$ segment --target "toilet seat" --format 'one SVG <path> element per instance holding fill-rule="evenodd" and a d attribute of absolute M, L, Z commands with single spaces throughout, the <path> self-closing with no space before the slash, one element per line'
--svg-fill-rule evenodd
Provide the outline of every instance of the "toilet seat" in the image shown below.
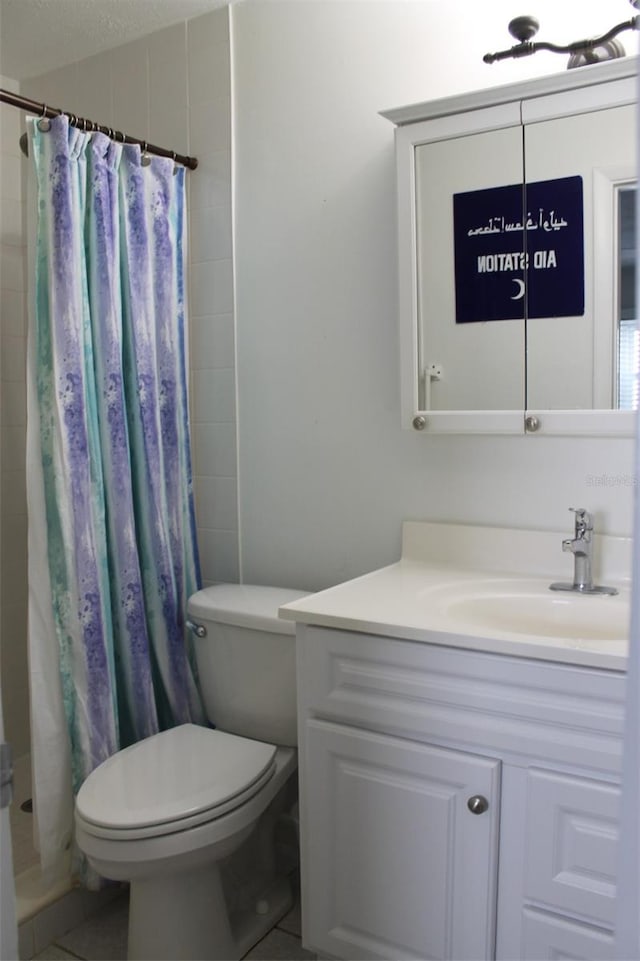
<path fill-rule="evenodd" d="M 241 806 L 262 789 L 274 774 L 276 749 L 273 745 L 190 724 L 185 724 L 145 739 L 115 754 L 94 770 L 81 787 L 76 800 L 76 816 L 86 832 L 96 837 L 115 840 L 144 839 L 178 832 L 216 819 Z"/>

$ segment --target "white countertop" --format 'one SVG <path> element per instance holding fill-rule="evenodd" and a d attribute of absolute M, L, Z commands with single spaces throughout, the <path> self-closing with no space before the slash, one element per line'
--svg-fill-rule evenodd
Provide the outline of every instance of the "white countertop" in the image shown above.
<path fill-rule="evenodd" d="M 583 636 L 545 637 L 519 623 L 517 632 L 451 617 L 441 599 L 463 595 L 481 581 L 483 588 L 499 592 L 503 587 L 526 595 L 538 595 L 546 602 L 550 582 L 573 580 L 573 555 L 562 553 L 561 542 L 570 532 L 541 532 L 417 522 L 404 522 L 402 558 L 394 564 L 280 607 L 280 617 L 301 623 L 399 638 L 408 640 L 620 671 L 626 670 L 630 597 L 631 542 L 629 538 L 596 537 L 594 548 L 594 581 L 617 587 L 619 595 L 606 598 L 572 594 L 557 597 L 560 604 L 566 599 L 573 605 L 595 605 L 573 608 L 581 613 L 591 610 L 624 626 L 616 638 L 598 637 L 598 631 L 584 630 Z"/>

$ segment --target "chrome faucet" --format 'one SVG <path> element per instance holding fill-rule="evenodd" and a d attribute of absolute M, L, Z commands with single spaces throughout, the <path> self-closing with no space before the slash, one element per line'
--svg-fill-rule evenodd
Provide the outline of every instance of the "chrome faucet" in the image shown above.
<path fill-rule="evenodd" d="M 593 516 L 583 508 L 570 508 L 575 514 L 575 526 L 574 537 L 562 540 L 562 551 L 574 553 L 574 578 L 573 583 L 551 583 L 550 589 L 556 591 L 573 591 L 588 594 L 605 594 L 614 595 L 618 593 L 617 588 L 602 586 L 594 586 L 593 581 L 592 567 L 593 527 Z"/>

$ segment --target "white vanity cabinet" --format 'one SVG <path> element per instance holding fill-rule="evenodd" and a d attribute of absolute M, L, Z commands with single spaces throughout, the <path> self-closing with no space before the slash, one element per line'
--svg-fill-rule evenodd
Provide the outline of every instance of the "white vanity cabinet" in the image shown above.
<path fill-rule="evenodd" d="M 343 958 L 491 959 L 605 959 L 613 956 L 616 845 L 623 716 L 623 672 L 504 655 L 298 623 L 297 634 L 303 938 L 306 946 L 324 956 Z"/>

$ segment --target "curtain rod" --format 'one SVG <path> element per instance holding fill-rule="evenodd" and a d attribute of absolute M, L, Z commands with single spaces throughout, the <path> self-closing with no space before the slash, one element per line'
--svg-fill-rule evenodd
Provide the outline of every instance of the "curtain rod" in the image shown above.
<path fill-rule="evenodd" d="M 84 130 L 98 131 L 118 142 L 136 144 L 140 146 L 148 153 L 169 158 L 191 170 L 195 170 L 199 164 L 197 158 L 178 154 L 174 152 L 122 133 L 111 128 L 77 116 L 73 114 L 21 96 L 0 88 L 0 101 L 16 107 L 30 113 L 38 114 L 42 117 L 53 118 L 63 114 L 67 116 L 71 125 Z"/>

